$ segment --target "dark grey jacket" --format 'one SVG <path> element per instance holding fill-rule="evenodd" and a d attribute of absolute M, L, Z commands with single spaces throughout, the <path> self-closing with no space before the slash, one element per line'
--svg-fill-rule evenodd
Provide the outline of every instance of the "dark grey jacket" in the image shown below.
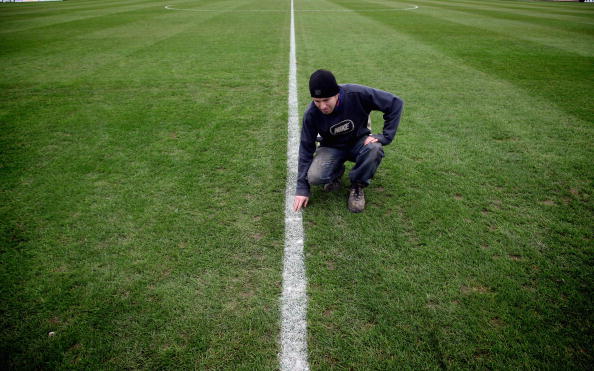
<path fill-rule="evenodd" d="M 313 102 L 307 108 L 304 115 L 300 141 L 296 195 L 309 196 L 310 187 L 306 177 L 316 149 L 316 138 L 318 134 L 322 137 L 321 146 L 347 149 L 353 146 L 361 137 L 371 135 L 367 126 L 370 112 L 376 110 L 383 112 L 384 125 L 382 133 L 373 135 L 383 145 L 387 145 L 392 142 L 399 124 L 404 102 L 399 97 L 387 92 L 360 85 L 350 84 L 340 85 L 338 104 L 330 115 L 325 115 L 317 108 Z"/>

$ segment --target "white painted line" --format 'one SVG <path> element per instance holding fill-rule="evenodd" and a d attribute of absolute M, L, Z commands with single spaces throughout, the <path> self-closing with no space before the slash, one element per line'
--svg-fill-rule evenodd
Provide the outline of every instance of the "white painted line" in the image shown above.
<path fill-rule="evenodd" d="M 360 12 L 364 12 L 368 13 L 373 12 L 384 12 L 399 11 L 414 10 L 420 8 L 417 5 L 413 5 L 405 8 L 393 8 L 371 9 L 359 9 L 355 10 L 349 9 L 312 9 L 290 10 L 293 12 L 298 12 L 317 13 L 321 12 L 326 13 L 339 13 Z M 233 9 L 229 10 L 221 9 L 197 9 L 179 8 L 169 5 L 163 7 L 168 10 L 188 11 L 197 12 L 214 12 L 237 13 L 276 13 L 285 12 L 285 10 L 279 9 Z"/>
<path fill-rule="evenodd" d="M 289 77 L 288 112 L 287 176 L 285 198 L 285 238 L 281 308 L 281 318 L 280 351 L 279 358 L 281 370 L 309 370 L 307 343 L 307 323 L 306 319 L 307 305 L 307 297 L 306 290 L 307 284 L 303 251 L 304 232 L 301 213 L 292 211 L 292 203 L 296 186 L 299 140 L 299 124 L 297 86 L 295 33 L 293 0 L 291 0 Z"/>

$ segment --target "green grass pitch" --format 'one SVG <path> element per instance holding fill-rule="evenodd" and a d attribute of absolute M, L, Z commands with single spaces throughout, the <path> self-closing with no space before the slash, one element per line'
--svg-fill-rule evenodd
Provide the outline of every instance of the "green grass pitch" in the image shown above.
<path fill-rule="evenodd" d="M 283 253 L 290 0 L 163 1 L 67 0 L 59 3 L 0 4 L 0 369 L 278 369 L 279 304 Z M 587 369 L 593 365 L 594 191 L 594 9 L 593 4 L 514 0 L 325 1 L 294 0 L 300 113 L 308 103 L 307 78 L 318 67 L 334 71 L 340 83 L 360 83 L 396 93 L 407 102 L 400 129 L 367 193 L 368 208 L 355 216 L 346 210 L 346 192 L 326 194 L 316 189 L 304 217 L 308 297 L 308 350 L 311 369 Z M 373 130 L 381 129 L 381 115 L 372 115 Z"/>

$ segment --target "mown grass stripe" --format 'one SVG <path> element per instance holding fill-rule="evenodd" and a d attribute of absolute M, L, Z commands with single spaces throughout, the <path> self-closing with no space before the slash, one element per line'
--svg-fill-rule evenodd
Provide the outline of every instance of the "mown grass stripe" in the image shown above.
<path fill-rule="evenodd" d="M 558 15 L 561 14 L 568 14 L 583 15 L 584 11 L 590 11 L 590 9 L 587 5 L 557 2 L 551 1 L 534 1 L 500 0 L 478 1 L 469 0 L 467 1 L 447 1 L 453 6 L 482 9 L 484 8 L 507 9 L 511 12 L 515 11 L 520 12 L 524 10 L 536 11 Z"/>
<path fill-rule="evenodd" d="M 389 25 L 399 32 L 407 33 L 421 41 L 429 43 L 438 48 L 445 54 L 462 59 L 465 63 L 490 74 L 495 74 L 535 94 L 545 97 L 555 104 L 583 118 L 591 117 L 592 107 L 589 103 L 589 88 L 593 83 L 586 77 L 591 69 L 592 58 L 566 52 L 560 49 L 482 29 L 477 26 L 460 25 L 456 20 L 467 15 L 453 16 L 433 11 L 429 13 L 422 8 L 417 12 L 411 13 L 409 17 L 399 19 L 397 23 L 393 17 L 387 17 L 381 14 L 362 14 Z M 418 27 L 420 23 L 431 23 L 431 27 Z M 571 65 L 571 68 L 559 68 L 559 66 Z"/>
<path fill-rule="evenodd" d="M 187 13 L 166 11 L 161 7 L 118 15 L 98 15 L 89 19 L 78 19 L 50 26 L 41 35 L 19 32 L 19 38 L 14 40 L 14 35 L 0 35 L 5 47 L 3 58 L 9 58 L 16 63 L 7 64 L 4 72 L 19 77 L 6 82 L 21 85 L 28 82 L 39 88 L 46 81 L 54 87 L 71 83 L 105 72 L 104 76 L 100 76 L 94 81 L 102 81 L 126 66 L 132 66 L 130 61 L 138 58 L 139 54 L 157 50 L 159 44 L 164 48 L 171 40 L 180 47 L 174 51 L 190 57 L 191 53 L 188 44 L 183 42 L 187 34 L 199 27 L 207 32 L 209 28 L 208 22 L 213 22 L 214 17 L 224 17 L 225 13 L 191 17 Z M 145 57 L 146 67 L 155 65 L 154 58 Z M 185 59 L 177 62 L 177 66 L 169 72 L 179 70 L 181 65 L 188 63 Z M 169 64 L 172 53 L 167 53 L 161 57 Z M 198 46 L 203 49 L 206 45 L 212 49 L 207 39 Z M 66 48 L 76 53 L 76 57 L 62 52 Z M 137 72 L 139 68 L 131 68 L 128 76 Z M 200 55 L 195 59 L 202 59 L 208 56 Z M 51 75 L 46 72 L 55 69 Z M 155 73 L 162 74 L 162 69 Z"/>
<path fill-rule="evenodd" d="M 588 27 L 573 22 L 561 21 L 555 22 L 527 17 L 514 17 L 507 13 L 495 12 L 486 12 L 458 9 L 445 6 L 440 2 L 427 2 L 426 8 L 437 10 L 432 15 L 466 26 L 473 27 L 512 38 L 535 42 L 547 46 L 563 50 L 583 56 L 594 56 L 594 50 L 591 46 L 594 41 L 593 37 L 584 34 Z"/>
<path fill-rule="evenodd" d="M 39 9 L 25 8 L 21 17 L 10 17 L 9 21 L 4 22 L 0 33 L 10 33 L 24 31 L 42 30 L 50 27 L 59 26 L 65 23 L 87 20 L 115 15 L 120 15 L 152 8 L 155 9 L 160 8 L 141 0 L 137 3 L 127 3 L 123 5 L 115 3 L 112 5 L 98 6 L 93 2 L 84 7 L 79 3 L 75 6 L 68 7 L 63 6 L 69 2 L 50 4 L 54 8 L 50 9 L 41 8 Z"/>
<path fill-rule="evenodd" d="M 592 18 L 594 12 L 582 12 L 579 16 L 575 15 L 563 15 L 556 13 L 543 13 L 533 9 L 527 9 L 521 12 L 494 7 L 460 7 L 453 3 L 447 2 L 427 1 L 428 6 L 444 9 L 454 10 L 468 14 L 477 15 L 484 15 L 496 19 L 514 20 L 528 24 L 532 23 L 568 31 L 574 30 L 578 32 L 591 31 L 588 25 L 594 24 Z"/>

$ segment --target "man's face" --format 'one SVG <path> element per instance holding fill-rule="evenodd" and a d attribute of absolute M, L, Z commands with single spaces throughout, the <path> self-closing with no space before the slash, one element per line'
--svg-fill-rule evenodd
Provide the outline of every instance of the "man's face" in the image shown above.
<path fill-rule="evenodd" d="M 322 113 L 328 115 L 332 113 L 333 112 L 338 101 L 338 94 L 336 95 L 331 97 L 325 98 L 312 98 L 315 105 Z"/>

